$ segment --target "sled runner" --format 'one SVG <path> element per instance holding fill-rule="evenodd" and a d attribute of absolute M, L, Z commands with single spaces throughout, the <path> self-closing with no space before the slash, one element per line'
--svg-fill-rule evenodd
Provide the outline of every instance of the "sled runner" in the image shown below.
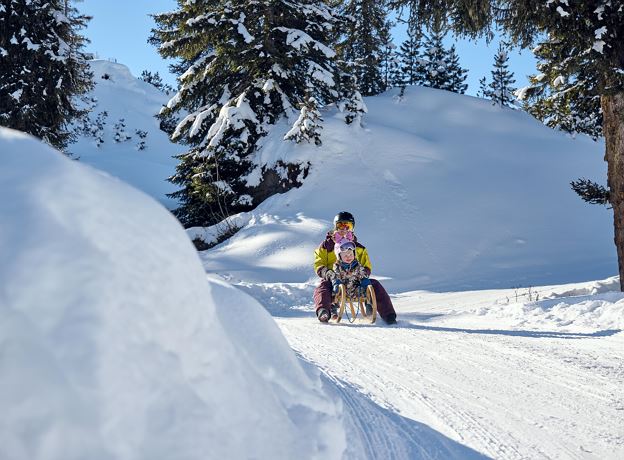
<path fill-rule="evenodd" d="M 377 303 L 373 287 L 370 284 L 365 287 L 358 287 L 357 296 L 348 298 L 345 287 L 342 283 L 338 288 L 338 292 L 334 297 L 334 302 L 339 308 L 336 323 L 340 322 L 345 313 L 350 323 L 353 323 L 359 315 L 365 322 L 373 324 L 376 320 L 377 312 Z M 367 315 L 367 305 L 369 311 Z M 347 309 L 347 303 L 349 308 Z"/>

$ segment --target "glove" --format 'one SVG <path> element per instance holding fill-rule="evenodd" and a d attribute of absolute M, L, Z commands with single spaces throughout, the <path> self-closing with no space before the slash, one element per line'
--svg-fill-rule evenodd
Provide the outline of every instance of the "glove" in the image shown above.
<path fill-rule="evenodd" d="M 336 278 L 332 281 L 332 291 L 333 295 L 336 295 L 338 293 L 339 287 L 342 283 L 339 279 Z M 335 273 L 334 272 L 334 276 L 335 278 Z"/>
<path fill-rule="evenodd" d="M 327 269 L 325 272 L 324 277 L 325 280 L 330 281 L 331 281 L 333 284 L 336 279 L 336 273 L 332 270 L 331 269 Z"/>
<path fill-rule="evenodd" d="M 365 277 L 361 279 L 359 284 L 362 289 L 366 289 L 371 283 L 370 279 L 367 277 Z"/>

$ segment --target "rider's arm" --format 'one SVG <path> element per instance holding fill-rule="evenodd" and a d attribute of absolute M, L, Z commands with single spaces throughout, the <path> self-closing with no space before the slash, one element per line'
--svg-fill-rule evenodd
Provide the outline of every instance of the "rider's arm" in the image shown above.
<path fill-rule="evenodd" d="M 315 258 L 314 263 L 314 269 L 318 276 L 325 279 L 325 273 L 330 267 L 327 250 L 321 246 L 316 249 L 314 254 Z"/>

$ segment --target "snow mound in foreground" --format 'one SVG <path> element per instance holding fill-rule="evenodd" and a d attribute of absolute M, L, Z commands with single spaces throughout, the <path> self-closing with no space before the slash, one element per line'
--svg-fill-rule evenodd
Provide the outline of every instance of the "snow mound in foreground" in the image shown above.
<path fill-rule="evenodd" d="M 346 447 L 340 403 L 325 394 L 319 375 L 303 368 L 268 314 L 257 302 L 226 283 L 207 278 L 193 248 L 177 221 L 152 199 L 117 180 L 68 159 L 22 133 L 0 128 L 0 180 L 2 225 L 0 235 L 0 250 L 4 262 L 0 267 L 0 365 L 1 385 L 0 459 L 83 459 L 328 458 L 339 458 Z"/>

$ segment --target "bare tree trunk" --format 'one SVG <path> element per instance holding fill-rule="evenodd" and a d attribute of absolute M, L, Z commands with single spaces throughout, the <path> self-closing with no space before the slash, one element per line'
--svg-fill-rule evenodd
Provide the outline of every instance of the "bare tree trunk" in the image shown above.
<path fill-rule="evenodd" d="M 614 214 L 614 228 L 615 234 L 614 239 L 617 250 L 621 290 L 624 291 L 624 91 L 614 94 L 601 96 L 601 103 L 603 114 L 603 128 L 606 146 L 605 160 L 608 164 L 608 185 L 610 193 L 610 200 Z"/>

